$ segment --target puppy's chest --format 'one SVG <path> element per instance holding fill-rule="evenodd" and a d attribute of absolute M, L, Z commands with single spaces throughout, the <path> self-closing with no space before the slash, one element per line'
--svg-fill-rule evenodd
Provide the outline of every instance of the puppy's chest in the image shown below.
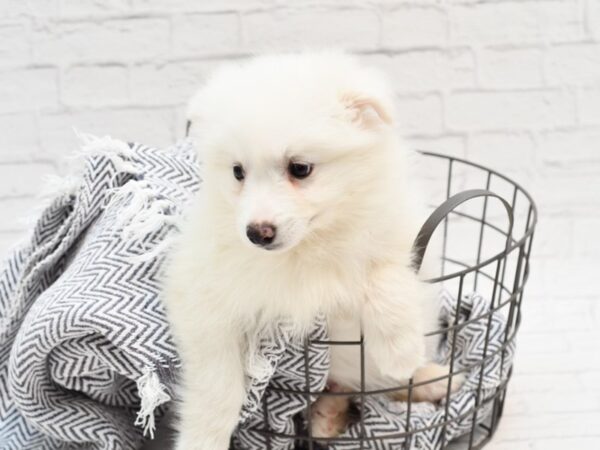
<path fill-rule="evenodd" d="M 356 307 L 365 296 L 365 285 L 364 276 L 358 272 L 350 273 L 335 267 L 325 267 L 317 263 L 311 266 L 281 266 L 268 269 L 258 269 L 262 274 L 247 278 L 245 296 L 254 305 L 262 311 L 276 315 L 283 315 L 304 320 L 321 312 L 327 312 L 349 306 Z M 249 279 L 254 277 L 254 283 Z"/>

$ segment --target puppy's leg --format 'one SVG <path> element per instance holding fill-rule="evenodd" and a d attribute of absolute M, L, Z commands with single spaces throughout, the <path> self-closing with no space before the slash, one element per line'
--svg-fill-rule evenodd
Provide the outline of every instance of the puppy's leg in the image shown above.
<path fill-rule="evenodd" d="M 398 380 L 410 378 L 418 367 L 425 363 L 425 331 L 424 308 L 430 294 L 426 286 L 420 282 L 410 268 L 391 264 L 375 268 L 371 274 L 369 287 L 362 315 L 365 345 L 380 372 L 385 376 Z"/>
<path fill-rule="evenodd" d="M 440 380 L 414 387 L 412 393 L 412 401 L 419 402 L 438 402 L 446 397 L 448 386 L 448 379 L 444 378 Z M 416 370 L 413 376 L 413 383 L 417 384 L 429 381 L 449 374 L 449 366 L 444 366 L 434 363 L 429 363 Z M 452 377 L 451 393 L 456 392 L 464 382 L 464 376 L 461 374 L 457 374 Z M 400 401 L 408 401 L 408 391 L 404 390 L 392 395 L 392 398 Z"/>
<path fill-rule="evenodd" d="M 210 340 L 213 347 L 198 346 L 196 355 L 191 362 L 189 358 L 185 359 L 184 375 L 181 393 L 182 403 L 180 409 L 180 433 L 177 443 L 177 450 L 228 450 L 230 437 L 237 423 L 239 414 L 244 398 L 244 379 L 238 342 L 220 335 L 218 340 L 214 340 L 215 336 L 205 336 L 201 338 Z"/>
<path fill-rule="evenodd" d="M 187 321 L 173 323 L 179 342 L 179 347 L 182 360 L 182 382 L 180 388 L 179 429 L 176 450 L 228 450 L 230 437 L 237 423 L 240 410 L 245 397 L 244 375 L 239 335 L 231 327 L 216 318 L 212 318 L 205 314 L 200 320 L 193 320 L 200 314 L 191 315 Z"/>
<path fill-rule="evenodd" d="M 311 424 L 312 436 L 318 438 L 326 438 L 339 436 L 345 431 L 349 423 L 349 417 L 350 397 L 345 395 L 340 396 L 322 396 L 311 406 Z M 348 391 L 332 381 L 329 385 L 329 392 L 335 392 L 342 393 Z"/>

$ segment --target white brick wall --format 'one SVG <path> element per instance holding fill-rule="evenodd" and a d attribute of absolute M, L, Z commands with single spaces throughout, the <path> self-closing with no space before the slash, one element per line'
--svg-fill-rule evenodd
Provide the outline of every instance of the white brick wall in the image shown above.
<path fill-rule="evenodd" d="M 0 252 L 24 232 L 16 217 L 30 212 L 43 174 L 61 171 L 61 160 L 77 145 L 71 127 L 164 146 L 182 135 L 184 102 L 215 65 L 232 58 L 243 58 L 258 51 L 285 50 L 337 45 L 362 54 L 363 59 L 388 71 L 395 82 L 403 134 L 417 147 L 470 158 L 513 175 L 534 194 L 540 208 L 540 224 L 535 244 L 531 284 L 526 296 L 523 342 L 507 415 L 494 449 L 600 448 L 598 429 L 586 415 L 598 413 L 600 366 L 589 342 L 598 341 L 600 320 L 598 277 L 600 246 L 600 0 L 47 0 L 0 0 L 0 217 Z M 572 395 L 579 388 L 587 394 Z"/>

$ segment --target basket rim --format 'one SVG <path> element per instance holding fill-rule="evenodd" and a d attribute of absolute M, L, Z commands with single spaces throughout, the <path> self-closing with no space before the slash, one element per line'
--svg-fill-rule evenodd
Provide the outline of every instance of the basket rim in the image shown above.
<path fill-rule="evenodd" d="M 529 202 L 529 208 L 527 229 L 519 239 L 509 236 L 509 243 L 504 250 L 489 258 L 474 265 L 469 266 L 464 269 L 444 275 L 426 280 L 425 281 L 429 283 L 436 283 L 456 278 L 460 278 L 470 273 L 478 271 L 484 267 L 503 258 L 516 249 L 524 245 L 527 240 L 533 235 L 538 219 L 538 211 L 537 206 L 530 193 L 526 190 L 517 182 L 505 175 L 484 165 L 462 158 L 430 151 L 416 150 L 421 155 L 448 160 L 450 165 L 455 161 L 462 164 L 480 169 L 488 173 L 488 176 L 494 175 L 506 181 L 514 187 L 515 191 L 519 191 L 526 197 Z"/>

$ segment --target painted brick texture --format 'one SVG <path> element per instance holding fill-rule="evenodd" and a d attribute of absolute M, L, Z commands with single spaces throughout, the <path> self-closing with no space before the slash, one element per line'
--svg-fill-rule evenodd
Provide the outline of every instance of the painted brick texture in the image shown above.
<path fill-rule="evenodd" d="M 316 47 L 341 47 L 360 54 L 364 61 L 388 72 L 395 85 L 400 131 L 414 147 L 465 157 L 512 175 L 534 195 L 541 210 L 532 263 L 532 277 L 525 304 L 521 351 L 505 418 L 492 449 L 511 449 L 600 448 L 597 424 L 600 414 L 600 359 L 589 343 L 600 341 L 600 289 L 596 281 L 600 263 L 600 0 L 201 0 L 0 0 L 0 216 L 4 217 L 0 225 L 0 250 L 3 254 L 24 233 L 24 225 L 14 218 L 31 212 L 44 174 L 61 173 L 64 158 L 78 145 L 72 128 L 162 146 L 182 137 L 185 102 L 211 70 L 220 63 L 265 51 L 285 51 Z"/>

